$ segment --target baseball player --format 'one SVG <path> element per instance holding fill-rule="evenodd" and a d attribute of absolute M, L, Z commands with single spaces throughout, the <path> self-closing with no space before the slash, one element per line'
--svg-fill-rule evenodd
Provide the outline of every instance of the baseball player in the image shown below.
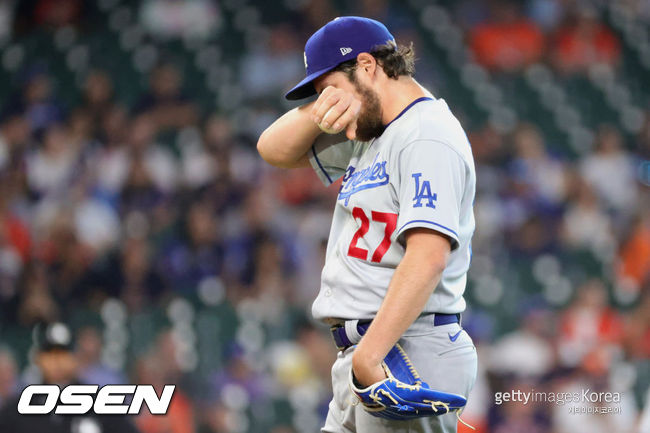
<path fill-rule="evenodd" d="M 315 318 L 330 324 L 339 353 L 332 370 L 334 394 L 322 432 L 457 432 L 457 418 L 476 379 L 477 354 L 470 336 L 461 328 L 460 315 L 465 309 L 464 291 L 471 258 L 471 239 L 475 226 L 472 207 L 475 193 L 475 170 L 470 144 L 462 128 L 443 99 L 437 99 L 414 80 L 414 53 L 412 47 L 398 46 L 387 28 L 377 21 L 359 17 L 340 17 L 326 24 L 309 38 L 305 47 L 306 77 L 285 95 L 291 101 L 317 95 L 316 100 L 287 112 L 262 133 L 257 146 L 260 154 L 270 164 L 285 168 L 311 166 L 327 186 L 342 178 L 328 242 L 320 290 L 311 310 Z"/>

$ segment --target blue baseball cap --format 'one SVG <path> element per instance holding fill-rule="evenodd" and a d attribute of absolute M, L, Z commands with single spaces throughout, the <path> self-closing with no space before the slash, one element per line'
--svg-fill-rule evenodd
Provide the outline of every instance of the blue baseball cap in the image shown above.
<path fill-rule="evenodd" d="M 395 40 L 393 36 L 383 24 L 375 20 L 362 17 L 348 16 L 337 18 L 331 21 L 317 31 L 310 37 L 305 46 L 304 56 L 306 71 L 306 77 L 289 91 L 285 96 L 287 100 L 298 100 L 317 94 L 313 84 L 314 80 L 335 68 L 341 63 L 356 58 L 359 53 L 370 52 L 376 47 Z"/>

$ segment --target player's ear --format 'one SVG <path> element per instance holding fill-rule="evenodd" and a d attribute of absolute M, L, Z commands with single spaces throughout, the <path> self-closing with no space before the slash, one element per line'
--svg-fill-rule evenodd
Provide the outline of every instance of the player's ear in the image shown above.
<path fill-rule="evenodd" d="M 377 68 L 377 62 L 375 58 L 371 54 L 363 52 L 365 53 L 360 53 L 357 57 L 357 66 L 359 73 L 366 74 L 370 77 L 374 76 Z"/>

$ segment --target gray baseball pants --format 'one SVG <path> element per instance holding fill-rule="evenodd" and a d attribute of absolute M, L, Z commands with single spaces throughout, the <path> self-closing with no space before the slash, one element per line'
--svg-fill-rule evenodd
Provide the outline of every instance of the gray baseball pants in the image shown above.
<path fill-rule="evenodd" d="M 416 320 L 399 341 L 422 378 L 433 389 L 462 395 L 467 398 L 475 382 L 477 373 L 477 353 L 471 338 L 458 323 L 437 326 L 433 325 L 434 314 L 421 316 Z M 365 411 L 349 388 L 349 378 L 352 356 L 356 346 L 352 346 L 344 351 L 340 351 L 332 368 L 333 398 L 329 405 L 329 410 L 322 433 L 452 433 L 456 433 L 458 420 L 456 413 L 404 421 L 395 421 L 374 417 Z"/>

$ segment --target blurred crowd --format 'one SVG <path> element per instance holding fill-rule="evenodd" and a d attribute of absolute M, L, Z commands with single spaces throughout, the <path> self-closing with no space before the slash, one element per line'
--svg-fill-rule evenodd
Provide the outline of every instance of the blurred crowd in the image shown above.
<path fill-rule="evenodd" d="M 286 18 L 266 26 L 266 36 L 241 55 L 235 80 L 242 90 L 243 118 L 215 107 L 207 111 L 197 103 L 179 65 L 162 58 L 145 76 L 147 89 L 129 104 L 117 97 L 121 84 L 107 69 L 90 67 L 79 82 L 74 104 L 65 103 L 57 87 L 57 75 L 29 57 L 0 113 L 0 343 L 0 404 L 36 377 L 28 356 L 10 344 L 9 334 L 45 322 L 69 319 L 82 310 L 103 315 L 117 304 L 128 320 L 160 308 L 174 318 L 190 307 L 167 308 L 179 299 L 198 299 L 213 310 L 216 325 L 204 325 L 196 339 L 215 339 L 215 365 L 185 362 L 178 356 L 187 342 L 181 326 L 165 325 L 145 347 L 130 347 L 125 361 L 114 363 L 105 354 L 112 342 L 101 325 L 77 328 L 75 351 L 82 379 L 90 383 L 175 383 L 179 386 L 168 417 L 140 416 L 137 423 L 143 433 L 211 433 L 253 431 L 268 420 L 275 433 L 306 431 L 319 425 L 327 409 L 331 364 L 336 354 L 325 329 L 309 320 L 309 305 L 317 290 L 337 187 L 325 189 L 309 169 L 282 171 L 264 165 L 254 149 L 259 132 L 287 107 L 278 102 L 283 90 L 303 74 L 302 49 L 306 37 L 327 20 L 343 13 L 365 15 L 384 21 L 400 40 L 415 40 L 420 62 L 417 77 L 421 82 L 434 82 L 437 72 L 416 29 L 417 11 L 384 1 L 361 1 L 350 10 L 338 9 L 333 1 L 286 2 Z M 624 134 L 615 122 L 599 125 L 588 151 L 576 157 L 550 150 L 543 129 L 523 121 L 506 134 L 487 121 L 469 131 L 479 179 L 475 210 L 477 222 L 468 311 L 463 320 L 479 351 L 480 376 L 463 418 L 485 432 L 632 432 L 650 417 L 650 113 L 646 110 L 643 125 L 636 134 Z M 546 63 L 559 75 L 582 74 L 596 62 L 619 68 L 624 52 L 620 37 L 600 19 L 600 3 L 567 0 L 487 1 L 446 2 L 477 61 L 493 74 L 513 74 L 534 63 Z M 208 37 L 208 29 L 227 19 L 225 3 L 188 2 L 180 23 L 168 18 L 185 7 L 174 1 L 144 2 L 139 9 L 142 25 L 158 37 L 192 37 Z M 0 17 L 8 23 L 7 41 L 40 28 L 83 27 L 85 1 L 3 2 Z M 566 406 L 538 403 L 493 405 L 494 391 L 531 390 L 560 392 L 584 389 L 622 392 L 620 414 L 570 414 Z M 551 288 L 551 295 L 532 292 L 523 280 L 499 278 L 500 269 L 522 266 Z M 564 257 L 582 251 L 597 262 L 598 273 L 570 275 L 574 264 Z M 644 1 L 625 1 L 641 22 L 650 23 L 650 9 Z M 498 309 L 516 291 L 515 314 Z M 507 327 L 499 325 L 501 313 L 513 320 Z M 265 20 L 249 11 L 248 20 Z M 445 98 L 454 111 L 453 94 Z"/>

